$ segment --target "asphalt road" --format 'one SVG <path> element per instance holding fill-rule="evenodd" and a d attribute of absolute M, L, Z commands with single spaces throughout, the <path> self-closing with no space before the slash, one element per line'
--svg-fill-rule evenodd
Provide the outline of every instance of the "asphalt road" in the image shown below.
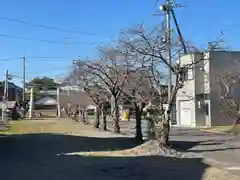
<path fill-rule="evenodd" d="M 194 156 L 208 158 L 209 162 L 222 167 L 229 170 L 240 177 L 240 137 L 236 138 L 228 135 L 212 133 L 204 132 L 196 128 L 184 128 L 173 126 L 171 130 L 170 140 L 173 147 L 178 150 L 182 152 L 188 156 Z M 121 127 L 121 131 L 126 134 L 130 136 L 134 136 L 135 132 L 135 121 L 133 120 L 129 122 L 125 121 L 121 121 L 120 125 Z M 144 120 L 142 124 L 143 135 L 146 136 L 146 130 L 147 124 Z M 110 126 L 110 121 L 109 124 Z"/>
<path fill-rule="evenodd" d="M 129 158 L 123 157 L 110 157 L 106 158 L 100 157 L 85 157 L 77 155 L 68 155 L 64 153 L 95 151 L 102 151 L 118 149 L 130 148 L 135 146 L 131 138 L 121 137 L 111 137 L 108 135 L 113 133 L 103 133 L 102 131 L 95 131 L 99 133 L 97 137 L 63 135 L 61 134 L 36 134 L 14 135 L 8 136 L 4 135 L 0 136 L 0 167 L 1 171 L 0 180 L 20 180 L 31 179 L 42 180 L 55 179 L 64 180 L 70 179 L 74 180 L 81 179 L 89 180 L 98 179 L 130 179 L 128 180 L 142 179 L 146 180 L 163 179 L 188 179 L 201 180 L 202 176 L 208 166 L 202 162 L 202 157 L 207 157 L 209 161 L 227 169 L 230 168 L 233 174 L 240 175 L 239 170 L 236 170 L 240 163 L 239 150 L 240 146 L 239 139 L 233 139 L 227 136 L 202 132 L 196 129 L 173 127 L 171 131 L 171 135 L 170 139 L 172 146 L 185 154 L 186 158 L 179 159 L 169 158 L 158 156 L 134 157 Z M 128 136 L 134 136 L 135 128 L 135 121 L 121 121 L 121 130 Z M 146 127 L 146 122 L 143 121 L 143 131 Z M 109 128 L 112 122 L 108 122 Z M 102 136 L 103 134 L 107 137 Z"/>

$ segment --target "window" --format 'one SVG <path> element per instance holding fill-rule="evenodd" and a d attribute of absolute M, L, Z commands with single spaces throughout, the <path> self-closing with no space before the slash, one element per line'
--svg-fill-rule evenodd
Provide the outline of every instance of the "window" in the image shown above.
<path fill-rule="evenodd" d="M 187 80 L 192 80 L 193 78 L 193 70 L 194 69 L 190 68 L 187 70 L 186 79 Z"/>

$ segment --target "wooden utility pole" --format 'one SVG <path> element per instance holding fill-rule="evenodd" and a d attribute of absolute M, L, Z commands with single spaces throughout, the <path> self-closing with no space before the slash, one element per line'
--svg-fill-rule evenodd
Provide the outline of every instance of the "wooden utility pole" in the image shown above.
<path fill-rule="evenodd" d="M 23 103 L 25 100 L 25 91 L 26 77 L 25 78 L 26 74 L 26 71 L 25 73 L 26 69 L 26 59 L 27 58 L 23 57 L 23 62 L 22 60 L 23 65 L 22 69 L 23 67 L 23 91 L 22 94 L 23 92 L 22 97 Z"/>

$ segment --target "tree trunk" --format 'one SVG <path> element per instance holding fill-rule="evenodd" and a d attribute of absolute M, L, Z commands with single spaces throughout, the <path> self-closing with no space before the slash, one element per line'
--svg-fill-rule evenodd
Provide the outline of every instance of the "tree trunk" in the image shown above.
<path fill-rule="evenodd" d="M 95 120 L 94 124 L 94 128 L 99 128 L 100 124 L 100 109 L 97 105 L 96 107 Z"/>
<path fill-rule="evenodd" d="M 135 105 L 135 110 L 136 126 L 136 131 L 135 138 L 137 141 L 137 142 L 141 143 L 143 141 L 142 137 L 143 137 L 142 133 L 141 122 L 141 108 L 136 102 Z"/>
<path fill-rule="evenodd" d="M 83 108 L 81 110 L 81 118 L 83 123 L 85 124 L 86 122 L 86 110 L 87 109 Z"/>
<path fill-rule="evenodd" d="M 163 122 L 165 121 L 158 123 L 156 127 L 156 138 L 158 142 L 160 147 L 168 147 L 169 142 L 168 144 L 169 136 L 170 126 L 168 122 Z"/>
<path fill-rule="evenodd" d="M 128 120 L 129 122 L 132 114 L 132 113 L 130 108 L 129 107 L 128 114 Z"/>
<path fill-rule="evenodd" d="M 157 124 L 155 130 L 156 128 L 156 138 L 159 146 L 166 152 L 167 147 L 168 149 L 169 141 L 170 124 L 171 116 L 171 105 L 168 105 L 167 109 L 164 111 L 162 111 L 160 118 Z"/>
<path fill-rule="evenodd" d="M 114 133 L 120 133 L 119 118 L 120 120 L 119 113 L 119 109 L 118 102 L 116 98 L 117 97 L 112 96 L 111 101 L 111 114 L 113 122 L 113 129 Z"/>
<path fill-rule="evenodd" d="M 85 122 L 87 124 L 89 124 L 88 115 L 87 109 L 86 108 L 84 112 Z"/>
<path fill-rule="evenodd" d="M 106 113 L 104 108 L 103 107 L 102 113 L 102 117 L 103 121 L 102 126 L 102 130 L 106 131 L 107 129 L 107 118 Z"/>

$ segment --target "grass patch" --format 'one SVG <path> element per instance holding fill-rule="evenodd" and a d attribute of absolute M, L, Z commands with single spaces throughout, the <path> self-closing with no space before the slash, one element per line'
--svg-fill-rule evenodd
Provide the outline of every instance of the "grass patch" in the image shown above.
<path fill-rule="evenodd" d="M 0 135 L 22 134 L 37 134 L 42 133 L 59 134 L 63 134 L 77 136 L 81 135 L 82 136 L 89 136 L 94 137 L 94 136 L 99 133 L 91 126 L 84 125 L 77 123 L 74 121 L 67 119 L 61 119 L 43 118 L 45 119 L 32 120 L 28 120 L 12 121 L 11 120 L 10 125 L 8 130 L 0 131 Z"/>
<path fill-rule="evenodd" d="M 226 133 L 234 126 L 230 125 L 226 125 L 228 126 L 216 126 L 209 128 L 204 128 L 201 130 L 209 132 L 222 133 Z"/>
<path fill-rule="evenodd" d="M 203 131 L 215 133 L 231 134 L 232 135 L 236 136 L 240 134 L 240 124 L 236 124 L 236 125 L 219 126 L 215 126 L 210 128 L 206 128 L 200 129 Z"/>
<path fill-rule="evenodd" d="M 20 134 L 37 133 L 49 133 L 54 132 L 54 122 L 48 122 L 43 123 L 39 121 L 40 122 L 31 122 L 31 120 L 24 120 L 20 121 L 13 121 L 11 122 L 8 130 L 6 131 L 0 131 L 0 134 Z"/>

